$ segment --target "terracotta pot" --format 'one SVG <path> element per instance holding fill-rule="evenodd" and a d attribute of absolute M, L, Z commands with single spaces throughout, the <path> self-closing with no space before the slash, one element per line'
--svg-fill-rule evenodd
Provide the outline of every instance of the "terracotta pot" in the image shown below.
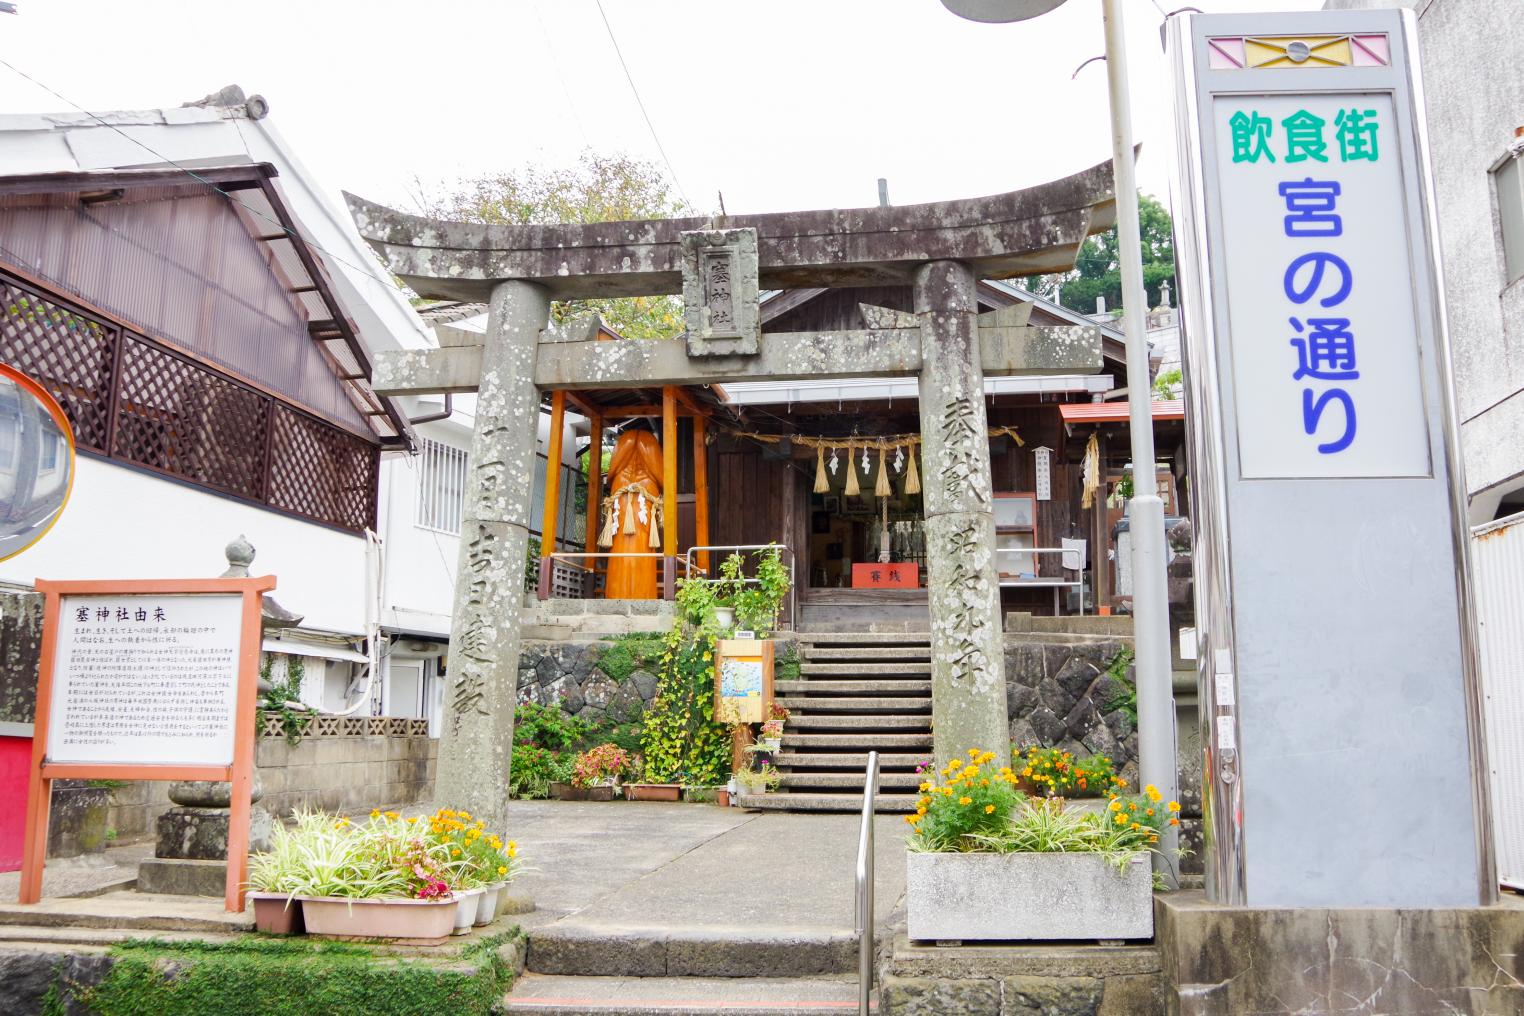
<path fill-rule="evenodd" d="M 477 911 L 484 892 L 482 888 L 460 890 L 455 894 L 460 898 L 459 907 L 454 916 L 453 927 L 449 934 L 458 935 L 468 934 L 474 925 Z"/>
<path fill-rule="evenodd" d="M 456 921 L 460 903 L 457 897 L 442 900 L 390 899 L 353 899 L 329 897 L 298 897 L 302 907 L 302 917 L 309 935 L 347 940 L 381 938 L 394 939 L 403 945 L 438 945 L 447 940 Z"/>
<path fill-rule="evenodd" d="M 501 884 L 494 884 L 484 888 L 480 897 L 476 915 L 473 924 L 477 927 L 483 927 L 495 921 L 502 889 Z"/>
<path fill-rule="evenodd" d="M 723 807 L 727 807 L 731 805 L 731 795 L 729 789 L 721 789 L 716 792 L 716 798 L 715 803 Z"/>
<path fill-rule="evenodd" d="M 245 895 L 253 902 L 256 930 L 269 934 L 282 935 L 304 934 L 304 926 L 302 904 L 300 899 L 281 893 L 252 891 Z"/>
<path fill-rule="evenodd" d="M 681 784 L 673 783 L 630 783 L 625 785 L 626 799 L 633 801 L 664 801 L 675 802 L 680 799 Z"/>

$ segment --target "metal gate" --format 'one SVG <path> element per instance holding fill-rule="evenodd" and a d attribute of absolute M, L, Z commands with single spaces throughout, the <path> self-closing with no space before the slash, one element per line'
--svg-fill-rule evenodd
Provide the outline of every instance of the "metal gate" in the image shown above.
<path fill-rule="evenodd" d="M 1480 673 L 1494 832 L 1500 882 L 1524 890 L 1524 512 L 1472 529 L 1472 555 L 1479 634 Z"/>

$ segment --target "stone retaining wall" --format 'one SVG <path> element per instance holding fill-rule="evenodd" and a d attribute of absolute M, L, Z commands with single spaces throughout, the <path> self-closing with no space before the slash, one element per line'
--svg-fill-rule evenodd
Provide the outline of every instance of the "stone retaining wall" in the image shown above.
<path fill-rule="evenodd" d="M 299 807 L 343 812 L 431 801 L 439 740 L 428 737 L 426 722 L 395 718 L 318 716 L 309 723 L 309 731 L 295 746 L 288 743 L 283 734 L 263 730 L 256 749 L 256 762 L 264 793 L 262 802 L 275 818 L 289 817 Z M 172 806 L 167 794 L 168 782 L 133 782 L 114 789 L 108 824 L 120 841 L 154 836 L 157 817 Z"/>
<path fill-rule="evenodd" d="M 1133 719 L 1127 710 L 1115 704 L 1129 695 L 1130 685 L 1105 673 L 1122 652 L 1129 648 L 1132 640 L 1109 636 L 1027 636 L 1007 633 L 1005 643 L 1007 703 L 1011 739 L 1020 748 L 1036 745 L 1061 748 L 1079 755 L 1105 754 L 1121 769 L 1136 765 L 1138 741 Z"/>
<path fill-rule="evenodd" d="M 44 597 L 37 593 L 4 589 L 0 594 L 0 722 L 31 724 L 34 720 L 37 676 L 39 661 Z"/>

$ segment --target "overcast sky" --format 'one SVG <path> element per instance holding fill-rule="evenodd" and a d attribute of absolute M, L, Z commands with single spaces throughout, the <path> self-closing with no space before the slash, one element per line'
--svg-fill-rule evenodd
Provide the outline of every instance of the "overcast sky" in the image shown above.
<path fill-rule="evenodd" d="M 682 190 L 699 209 L 713 210 L 720 191 L 730 213 L 874 204 L 877 177 L 887 177 L 894 204 L 972 196 L 1029 186 L 1110 159 L 1105 68 L 1096 62 L 1070 81 L 1076 66 L 1103 51 L 1099 0 L 1075 0 L 1034 22 L 991 26 L 961 21 L 932 0 L 604 0 L 603 7 Z M 434 182 L 536 162 L 569 163 L 585 147 L 660 158 L 594 0 L 264 0 L 255 4 L 219 0 L 20 0 L 19 16 L 0 15 L 0 55 L 74 103 L 95 111 L 175 106 L 233 82 L 268 98 L 273 122 L 322 184 L 411 209 L 414 177 Z M 1145 149 L 1139 172 L 1144 190 L 1167 197 L 1170 100 L 1159 37 L 1160 13 L 1186 0 L 1126 0 L 1136 132 Z M 0 66 L 0 113 L 39 112 L 68 108 L 58 99 Z M 1317 9 L 1322 0 L 1194 0 L 1206 12 Z"/>

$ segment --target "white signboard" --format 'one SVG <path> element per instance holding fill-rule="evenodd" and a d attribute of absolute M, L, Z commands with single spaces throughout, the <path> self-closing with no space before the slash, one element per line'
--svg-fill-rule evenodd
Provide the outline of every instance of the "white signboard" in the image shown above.
<path fill-rule="evenodd" d="M 1408 225 L 1403 215 L 1403 182 L 1392 98 L 1384 94 L 1220 95 L 1213 104 L 1224 258 L 1229 267 L 1226 289 L 1241 474 L 1243 478 L 1427 477 L 1431 468 L 1408 248 Z"/>
<path fill-rule="evenodd" d="M 239 653 L 243 611 L 241 595 L 63 595 L 59 609 L 47 752 L 50 763 L 231 765 L 234 752 Z"/>

